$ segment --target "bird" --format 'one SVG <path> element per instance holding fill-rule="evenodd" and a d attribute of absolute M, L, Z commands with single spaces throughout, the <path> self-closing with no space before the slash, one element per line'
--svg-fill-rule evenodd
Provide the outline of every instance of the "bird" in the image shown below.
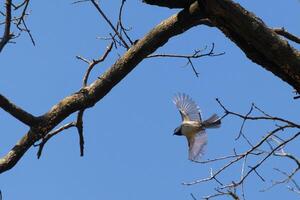
<path fill-rule="evenodd" d="M 192 161 L 200 161 L 200 159 L 204 153 L 205 147 L 207 144 L 207 134 L 205 130 L 208 128 L 219 128 L 221 125 L 221 120 L 216 113 L 214 114 L 206 120 L 203 121 L 202 118 L 200 109 L 196 103 L 192 99 L 190 96 L 184 93 L 179 93 L 174 96 L 173 101 L 179 111 L 182 119 L 182 123 L 175 129 L 173 135 L 181 136 L 185 136 L 187 138 L 189 150 L 188 159 Z"/>

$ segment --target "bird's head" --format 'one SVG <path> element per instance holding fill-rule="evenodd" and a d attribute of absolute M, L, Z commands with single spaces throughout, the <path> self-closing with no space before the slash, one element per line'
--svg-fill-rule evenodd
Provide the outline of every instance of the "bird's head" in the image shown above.
<path fill-rule="evenodd" d="M 181 131 L 181 126 L 177 127 L 174 131 L 173 135 L 182 136 L 183 135 Z"/>

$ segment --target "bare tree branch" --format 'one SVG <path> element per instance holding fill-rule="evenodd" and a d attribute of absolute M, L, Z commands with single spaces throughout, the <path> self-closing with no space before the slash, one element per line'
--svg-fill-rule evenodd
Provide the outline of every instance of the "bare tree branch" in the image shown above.
<path fill-rule="evenodd" d="M 269 115 L 265 116 L 249 116 L 249 114 L 245 115 L 245 116 L 241 114 L 234 112 L 230 111 L 222 104 L 218 98 L 216 100 L 220 106 L 224 109 L 225 115 L 225 116 L 229 115 L 233 115 L 243 119 L 250 120 L 266 120 L 277 121 L 281 122 L 286 123 L 292 127 L 300 128 L 300 125 L 286 119 L 278 117 L 274 117 Z M 253 107 L 255 106 L 253 103 Z"/>
<path fill-rule="evenodd" d="M 189 55 L 179 54 L 152 54 L 147 57 L 147 58 L 162 57 L 177 58 L 181 58 L 192 59 L 199 58 L 207 56 L 218 56 L 223 55 L 226 53 L 224 52 L 218 53 L 214 53 L 214 44 L 213 42 L 212 47 L 208 53 L 206 53 L 202 54 L 203 50 L 194 50 L 194 53 Z"/>
<path fill-rule="evenodd" d="M 0 54 L 1 52 L 4 47 L 8 42 L 11 38 L 12 36 L 10 32 L 11 22 L 11 9 L 12 5 L 11 0 L 6 0 L 6 7 L 5 22 L 5 26 L 3 35 L 0 42 Z"/>
<path fill-rule="evenodd" d="M 88 68 L 84 76 L 83 81 L 83 87 L 87 86 L 87 82 L 91 71 L 94 67 L 95 66 L 101 62 L 103 62 L 111 51 L 113 46 L 113 42 L 111 42 L 109 46 L 107 46 L 106 50 L 102 56 L 98 59 L 94 60 L 91 62 L 81 57 L 77 56 L 78 59 L 80 59 L 89 64 Z"/>
<path fill-rule="evenodd" d="M 29 29 L 26 23 L 25 18 L 29 15 L 27 12 L 29 6 L 30 0 L 23 0 L 22 2 L 17 5 L 14 5 L 12 2 L 12 6 L 14 9 L 14 11 L 16 11 L 22 8 L 21 13 L 19 16 L 14 16 L 12 20 L 12 22 L 20 32 L 13 38 L 13 39 L 20 36 L 21 32 L 26 32 L 28 35 L 33 45 L 35 46 L 35 42 L 30 30 Z"/>
<path fill-rule="evenodd" d="M 287 41 L 282 39 L 270 28 L 265 25 L 263 21 L 250 12 L 246 10 L 238 4 L 233 2 L 232 0 L 198 0 L 201 12 L 207 15 L 215 27 L 219 29 L 243 51 L 249 59 L 263 67 L 292 86 L 296 90 L 300 93 L 300 72 L 299 68 L 300 64 L 300 52 L 293 48 Z"/>
<path fill-rule="evenodd" d="M 67 117 L 74 112 L 94 106 L 102 98 L 116 85 L 125 77 L 145 58 L 152 53 L 158 48 L 163 45 L 172 37 L 182 33 L 194 26 L 198 25 L 201 21 L 198 19 L 202 19 L 197 2 L 195 2 L 189 9 L 185 9 L 162 22 L 149 32 L 145 37 L 141 39 L 134 45 L 105 72 L 95 81 L 88 86 L 83 88 L 79 91 L 65 98 L 55 105 L 45 114 L 39 117 L 40 122 L 32 127 L 28 132 L 0 161 L 0 174 L 12 168 L 21 158 L 28 149 L 37 141 L 42 138 Z"/>
<path fill-rule="evenodd" d="M 105 20 L 109 25 L 114 32 L 118 37 L 126 49 L 129 49 L 129 46 L 123 38 L 118 31 L 113 25 L 112 23 L 105 14 L 102 10 L 98 4 L 95 0 L 91 0 L 92 3 L 100 14 Z"/>
<path fill-rule="evenodd" d="M 192 67 L 193 71 L 197 77 L 199 76 L 199 72 L 196 69 L 192 61 L 192 59 L 195 59 L 207 56 L 211 57 L 224 55 L 226 53 L 224 52 L 218 53 L 214 53 L 214 43 L 212 43 L 212 46 L 209 52 L 207 53 L 202 53 L 207 47 L 204 48 L 204 50 L 194 50 L 194 53 L 190 55 L 176 54 L 152 54 L 147 57 L 148 58 L 163 57 L 174 58 L 178 58 L 187 59 L 187 64 L 185 65 L 189 65 Z"/>
<path fill-rule="evenodd" d="M 72 127 L 76 127 L 78 132 L 79 138 L 80 156 L 83 156 L 84 154 L 84 145 L 83 126 L 83 119 L 84 109 L 83 109 L 78 112 L 76 121 L 68 123 L 53 131 L 45 135 L 45 137 L 43 137 L 41 142 L 38 144 L 34 144 L 35 148 L 37 145 L 39 148 L 37 155 L 38 159 L 41 157 L 42 151 L 45 145 L 48 141 L 50 139 L 54 136 L 63 131 Z"/>
<path fill-rule="evenodd" d="M 300 44 L 300 38 L 292 34 L 287 31 L 282 27 L 283 28 L 274 28 L 273 31 L 282 36 L 283 36 L 288 39 L 299 44 Z"/>
<path fill-rule="evenodd" d="M 59 128 L 55 130 L 54 131 L 47 134 L 38 145 L 33 145 L 35 146 L 39 146 L 39 149 L 37 153 L 37 157 L 40 158 L 45 144 L 46 144 L 49 139 L 51 139 L 51 138 L 64 130 L 68 129 L 72 127 L 75 127 L 76 125 L 77 124 L 73 122 L 69 122 L 71 123 L 66 124 Z"/>
<path fill-rule="evenodd" d="M 7 98 L 0 94 L 0 108 L 1 108 L 13 116 L 20 121 L 29 126 L 32 126 L 38 123 L 39 119 L 36 117 L 27 112 L 21 108 L 17 106 L 8 100 Z"/>
<path fill-rule="evenodd" d="M 122 16 L 124 5 L 126 1 L 127 0 L 122 0 L 121 5 L 119 11 L 118 19 L 117 28 L 116 27 L 117 31 L 120 27 L 120 34 L 122 35 L 123 32 L 125 36 L 130 43 L 132 46 L 134 42 L 132 40 L 127 33 L 127 31 L 131 30 L 130 29 L 126 29 L 123 25 Z"/>
<path fill-rule="evenodd" d="M 293 136 L 279 145 L 273 150 L 269 153 L 264 158 L 248 171 L 245 175 L 239 182 L 230 184 L 225 186 L 223 186 L 223 188 L 227 188 L 236 187 L 242 184 L 247 177 L 254 171 L 256 171 L 257 168 L 261 166 L 264 161 L 272 155 L 279 149 L 283 146 L 296 138 L 300 135 L 300 132 L 297 133 Z"/>
<path fill-rule="evenodd" d="M 292 178 L 300 169 L 300 162 L 298 158 L 292 154 L 285 153 L 284 148 L 287 144 L 296 139 L 300 134 L 300 125 L 282 118 L 272 116 L 256 106 L 255 104 L 252 104 L 250 110 L 244 115 L 228 110 L 217 98 L 217 101 L 223 109 L 225 113 L 223 117 L 235 116 L 241 119 L 242 123 L 240 132 L 243 131 L 243 127 L 247 120 L 252 120 L 277 121 L 283 123 L 283 125 L 279 126 L 275 123 L 275 128 L 262 137 L 255 145 L 250 144 L 250 148 L 242 153 L 237 153 L 234 149 L 234 154 L 198 162 L 196 163 L 206 164 L 208 163 L 226 160 L 225 164 L 215 171 L 210 170 L 210 176 L 192 181 L 182 183 L 185 185 L 192 185 L 210 181 L 215 181 L 218 186 L 216 189 L 217 193 L 204 197 L 204 199 L 208 199 L 224 195 L 231 191 L 234 195 L 239 187 L 241 190 L 241 195 L 245 200 L 244 187 L 244 182 L 251 174 L 255 174 L 261 181 L 265 182 L 267 180 L 258 170 L 266 160 L 272 157 L 277 156 L 291 159 L 296 164 L 296 168 L 289 174 L 281 171 L 286 177 L 282 180 L 274 181 L 272 185 L 269 188 L 262 190 L 265 191 L 279 184 L 288 183 L 290 180 L 294 185 L 287 188 L 294 192 L 300 191 L 297 182 Z M 219 179 L 228 169 L 237 163 L 241 163 L 241 174 L 239 180 L 221 181 Z M 288 138 L 283 139 L 276 135 L 287 129 L 298 131 Z M 255 163 L 250 166 L 246 167 L 248 160 L 254 158 Z M 253 110 L 256 110 L 264 116 L 252 116 Z M 267 143 L 271 150 L 265 150 L 264 148 Z M 235 199 L 235 195 L 230 197 Z M 239 133 L 244 137 L 244 134 Z M 272 141 L 276 144 L 271 143 Z"/>
<path fill-rule="evenodd" d="M 203 199 L 207 200 L 217 197 L 224 196 L 228 196 L 235 200 L 240 200 L 239 196 L 235 193 L 237 192 L 233 192 L 230 190 L 224 191 L 226 192 L 216 189 L 215 189 L 217 193 L 203 197 Z"/>
<path fill-rule="evenodd" d="M 79 111 L 77 116 L 76 127 L 78 132 L 79 138 L 80 154 L 80 156 L 83 156 L 84 154 L 84 143 L 83 128 L 83 119 L 84 109 L 83 109 Z"/>

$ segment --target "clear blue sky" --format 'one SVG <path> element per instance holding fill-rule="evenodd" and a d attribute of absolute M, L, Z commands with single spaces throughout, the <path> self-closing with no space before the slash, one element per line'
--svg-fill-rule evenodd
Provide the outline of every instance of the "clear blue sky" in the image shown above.
<path fill-rule="evenodd" d="M 248 60 L 242 52 L 218 30 L 201 26 L 196 27 L 181 35 L 170 40 L 168 44 L 156 51 L 162 53 L 192 53 L 194 49 L 204 48 L 214 42 L 216 52 L 227 52 L 223 57 L 205 57 L 193 62 L 200 73 L 199 78 L 195 77 L 190 67 L 184 67 L 186 60 L 158 58 L 145 60 L 100 102 L 86 112 L 84 120 L 85 136 L 85 157 L 79 157 L 78 135 L 74 128 L 63 132 L 47 143 L 40 161 L 36 157 L 37 148 L 31 148 L 13 169 L 0 175 L 0 186 L 4 200 L 26 199 L 31 200 L 50 200 L 54 199 L 75 200 L 121 199 L 125 200 L 180 199 L 191 199 L 190 192 L 198 198 L 213 192 L 214 183 L 194 185 L 189 187 L 180 184 L 184 181 L 188 181 L 209 176 L 209 168 L 217 169 L 221 164 L 204 165 L 192 163 L 187 160 L 187 146 L 185 138 L 172 136 L 173 130 L 180 124 L 180 117 L 171 99 L 176 92 L 184 92 L 190 95 L 199 105 L 205 118 L 213 113 L 224 114 L 214 99 L 218 96 L 225 105 L 238 112 L 247 112 L 252 101 L 271 114 L 299 122 L 299 100 L 294 102 L 292 88 L 270 73 Z M 86 69 L 86 64 L 76 59 L 77 54 L 91 59 L 101 55 L 108 43 L 95 37 L 106 36 L 111 31 L 90 3 L 72 5 L 70 1 L 31 1 L 31 14 L 27 21 L 37 45 L 33 47 L 26 33 L 16 40 L 17 44 L 9 44 L 0 55 L 0 93 L 6 96 L 18 105 L 36 115 L 43 114 L 62 98 L 80 89 L 83 75 Z M 295 35 L 300 35 L 300 2 L 296 0 L 284 1 L 240 1 L 242 5 L 260 17 L 271 27 L 284 27 Z M 124 22 L 127 27 L 132 27 L 130 34 L 134 39 L 140 38 L 163 19 L 179 11 L 145 5 L 139 0 L 126 1 L 124 16 Z M 228 154 L 235 148 L 241 151 L 246 149 L 244 144 L 235 141 L 241 122 L 233 118 L 226 118 L 220 129 L 208 130 L 209 142 L 205 159 Z M 0 109 L 0 156 L 5 155 L 8 151 L 27 130 L 26 127 Z M 253 174 L 246 183 L 247 189 L 245 193 L 248 199 L 266 198 L 275 199 L 295 199 L 300 197 L 290 191 L 284 186 L 279 186 L 264 194 L 258 190 L 268 186 L 270 182 L 263 183 Z M 255 143 L 272 126 L 259 123 L 252 123 L 245 126 L 248 137 Z M 272 168 L 280 166 L 292 167 L 291 162 L 281 163 L 277 159 L 267 162 L 260 170 L 267 180 L 280 176 L 273 176 Z M 111 19 L 116 22 L 119 0 L 102 2 L 102 7 Z M 92 79 L 101 74 L 117 59 L 118 55 L 115 50 L 105 62 L 94 69 Z M 236 166 L 221 177 L 223 181 L 239 175 L 241 166 Z M 296 153 L 300 149 L 290 146 L 289 152 Z M 67 123 L 74 119 L 76 114 L 63 121 Z"/>

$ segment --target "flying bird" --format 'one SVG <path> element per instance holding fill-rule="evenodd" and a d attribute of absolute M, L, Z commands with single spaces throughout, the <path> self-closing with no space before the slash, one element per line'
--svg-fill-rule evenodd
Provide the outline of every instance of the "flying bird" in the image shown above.
<path fill-rule="evenodd" d="M 188 95 L 179 93 L 172 99 L 174 103 L 178 109 L 182 119 L 181 125 L 174 130 L 174 135 L 182 136 L 186 136 L 188 142 L 189 152 L 189 160 L 195 161 L 199 161 L 204 152 L 205 147 L 207 144 L 207 135 L 205 131 L 206 128 L 219 128 L 221 124 L 220 118 L 214 113 L 209 119 L 203 121 L 199 107 L 197 105 Z"/>

